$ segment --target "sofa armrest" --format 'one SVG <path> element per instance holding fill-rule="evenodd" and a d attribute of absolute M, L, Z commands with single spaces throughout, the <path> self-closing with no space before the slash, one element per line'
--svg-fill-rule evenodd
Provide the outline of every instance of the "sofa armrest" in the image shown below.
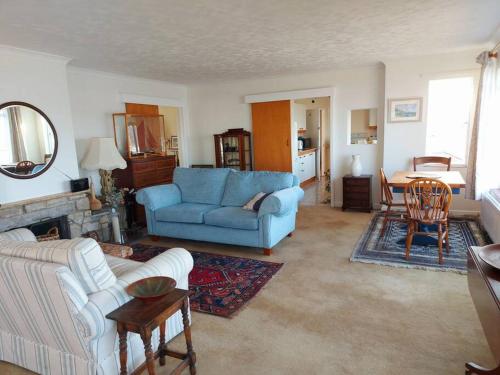
<path fill-rule="evenodd" d="M 181 203 L 181 192 L 176 184 L 168 184 L 166 185 L 159 185 L 146 188 L 139 190 L 136 195 L 136 201 L 141 204 L 145 206 L 146 209 L 153 211 L 157 209 L 162 207 L 166 207 L 180 203 Z"/>
<path fill-rule="evenodd" d="M 263 202 L 258 212 L 258 218 L 267 214 L 271 214 L 277 216 L 282 216 L 288 213 L 297 207 L 299 201 L 303 198 L 304 194 L 303 190 L 299 186 L 295 186 L 290 188 L 280 190 L 269 195 Z"/>

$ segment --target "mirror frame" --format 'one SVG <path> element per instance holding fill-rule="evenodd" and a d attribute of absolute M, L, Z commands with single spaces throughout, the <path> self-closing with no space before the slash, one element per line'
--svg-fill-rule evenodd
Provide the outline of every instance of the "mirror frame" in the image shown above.
<path fill-rule="evenodd" d="M 51 121 L 45 113 L 35 106 L 25 102 L 19 101 L 13 101 L 0 104 L 0 110 L 4 109 L 4 108 L 17 105 L 18 106 L 24 106 L 29 108 L 33 110 L 42 116 L 47 122 L 51 128 L 54 136 L 54 150 L 52 156 L 50 160 L 47 164 L 45 168 L 38 172 L 34 174 L 26 175 L 18 175 L 7 171 L 0 167 L 0 173 L 12 178 L 19 179 L 29 179 L 37 177 L 41 175 L 47 171 L 52 165 L 57 155 L 58 149 L 58 138 L 56 130 L 54 126 Z"/>

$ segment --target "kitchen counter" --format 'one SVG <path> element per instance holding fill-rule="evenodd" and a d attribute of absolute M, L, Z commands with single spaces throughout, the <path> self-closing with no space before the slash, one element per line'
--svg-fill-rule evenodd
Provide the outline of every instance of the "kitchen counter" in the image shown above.
<path fill-rule="evenodd" d="M 315 148 L 308 148 L 310 149 L 299 150 L 298 152 L 298 156 L 303 156 L 311 153 L 316 152 L 317 149 Z"/>

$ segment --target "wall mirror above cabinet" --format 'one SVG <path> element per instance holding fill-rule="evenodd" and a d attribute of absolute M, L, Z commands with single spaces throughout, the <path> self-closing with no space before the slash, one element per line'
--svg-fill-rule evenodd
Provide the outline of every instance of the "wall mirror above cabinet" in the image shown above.
<path fill-rule="evenodd" d="M 55 159 L 58 147 L 57 136 L 55 129 L 48 116 L 39 109 L 30 104 L 22 102 L 8 102 L 0 105 L 0 172 L 10 177 L 20 179 L 25 179 L 37 177 L 49 169 Z"/>
<path fill-rule="evenodd" d="M 355 109 L 348 112 L 348 121 L 350 130 L 348 133 L 348 144 L 377 144 L 377 108 L 369 108 L 367 109 Z"/>

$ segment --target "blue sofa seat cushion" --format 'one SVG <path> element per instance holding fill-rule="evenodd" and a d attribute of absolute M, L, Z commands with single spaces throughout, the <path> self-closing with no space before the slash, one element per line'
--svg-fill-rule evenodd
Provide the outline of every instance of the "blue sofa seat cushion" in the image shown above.
<path fill-rule="evenodd" d="M 284 172 L 269 172 L 265 171 L 241 172 L 231 171 L 228 175 L 221 206 L 229 206 L 242 207 L 259 192 L 270 193 L 280 190 L 292 187 L 294 182 L 294 178 L 293 174 Z"/>
<path fill-rule="evenodd" d="M 204 215 L 212 210 L 216 209 L 221 206 L 216 205 L 193 203 L 181 203 L 175 205 L 161 208 L 157 209 L 154 214 L 157 221 L 170 222 L 192 223 L 201 224 L 204 222 Z"/>
<path fill-rule="evenodd" d="M 258 230 L 259 227 L 257 214 L 255 211 L 245 210 L 240 207 L 223 207 L 212 210 L 205 214 L 205 224 L 210 225 L 229 228 L 249 230 Z"/>
<path fill-rule="evenodd" d="M 175 168 L 173 179 L 173 183 L 176 184 L 181 192 L 181 202 L 194 203 L 214 204 L 219 205 L 223 196 L 227 177 L 231 169 L 218 168 L 216 169 L 194 168 Z"/>

